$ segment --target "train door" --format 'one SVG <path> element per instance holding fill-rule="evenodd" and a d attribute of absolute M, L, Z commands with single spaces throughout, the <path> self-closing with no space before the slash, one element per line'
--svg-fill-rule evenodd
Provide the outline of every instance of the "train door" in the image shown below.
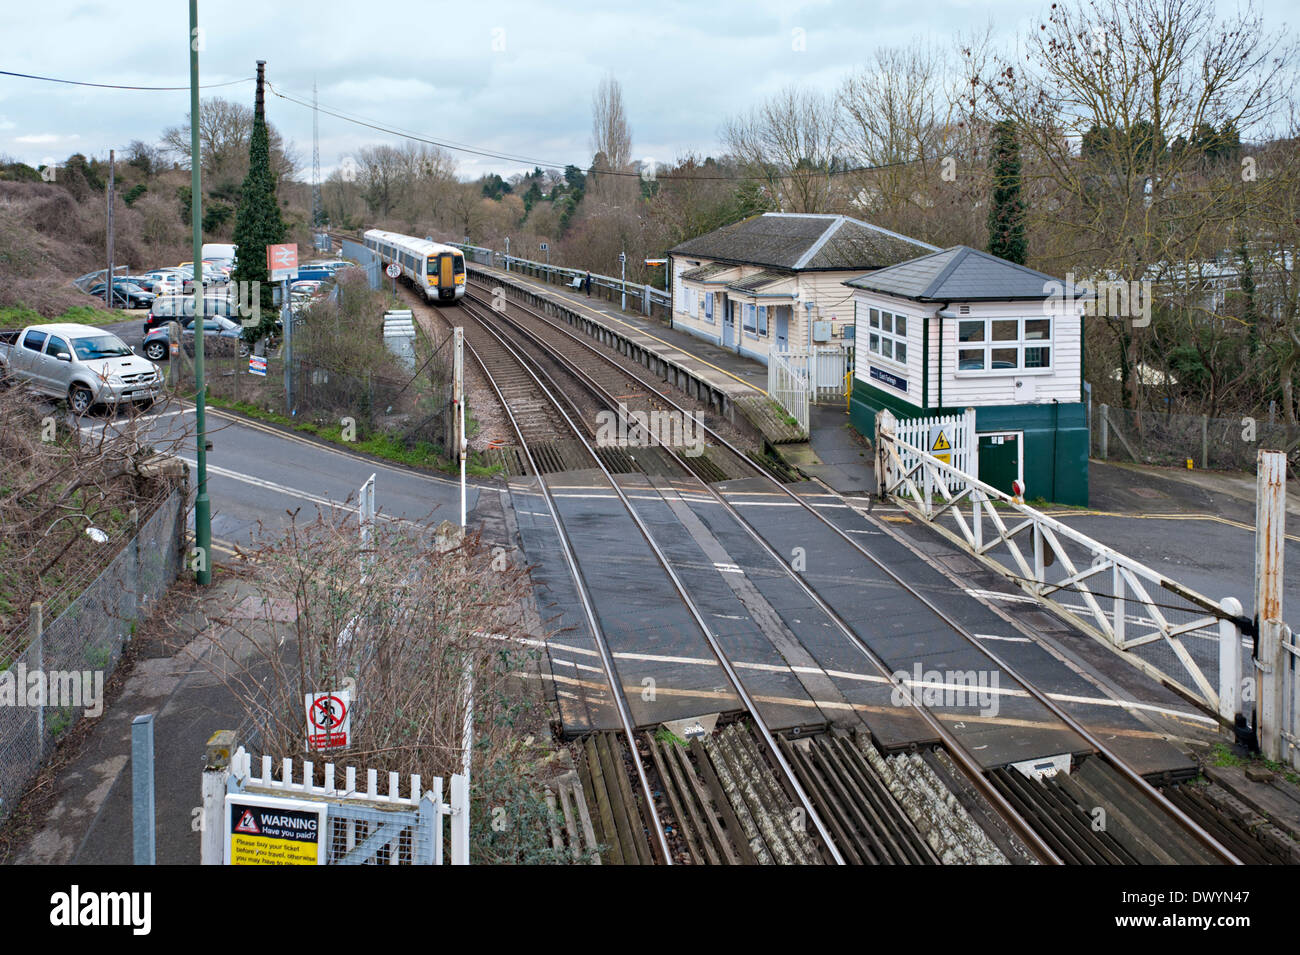
<path fill-rule="evenodd" d="M 454 267 L 455 261 L 453 255 L 445 253 L 439 256 L 439 285 L 441 290 L 450 292 L 454 292 Z"/>

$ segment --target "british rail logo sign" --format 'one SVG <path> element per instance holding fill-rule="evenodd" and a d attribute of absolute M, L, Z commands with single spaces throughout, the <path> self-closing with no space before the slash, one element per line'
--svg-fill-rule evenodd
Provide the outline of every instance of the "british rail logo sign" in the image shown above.
<path fill-rule="evenodd" d="M 298 271 L 298 257 L 296 244 L 267 245 L 267 265 L 270 281 L 279 281 L 296 278 Z"/>
<path fill-rule="evenodd" d="M 325 804 L 302 800 L 241 794 L 227 794 L 225 810 L 225 865 L 319 865 L 325 863 L 325 844 L 322 838 L 325 828 L 327 808 Z"/>

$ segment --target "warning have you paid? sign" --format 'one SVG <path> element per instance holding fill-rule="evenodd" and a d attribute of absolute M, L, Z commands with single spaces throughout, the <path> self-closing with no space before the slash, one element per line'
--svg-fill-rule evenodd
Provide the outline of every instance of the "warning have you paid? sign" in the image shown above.
<path fill-rule="evenodd" d="M 225 865 L 316 865 L 325 863 L 325 844 L 323 840 L 327 808 L 325 804 L 266 796 L 227 794 L 225 809 Z"/>

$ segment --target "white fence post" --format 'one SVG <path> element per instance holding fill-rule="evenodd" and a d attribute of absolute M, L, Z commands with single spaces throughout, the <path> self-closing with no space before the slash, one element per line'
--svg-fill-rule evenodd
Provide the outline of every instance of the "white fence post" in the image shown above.
<path fill-rule="evenodd" d="M 469 781 L 464 775 L 454 774 L 451 779 L 451 865 L 469 865 L 469 818 L 470 814 Z"/>
<path fill-rule="evenodd" d="M 1219 621 L 1220 644 L 1219 649 L 1219 716 L 1231 726 L 1241 709 L 1241 692 L 1243 672 L 1242 657 L 1242 633 L 1236 621 L 1224 618 Z M 1225 611 L 1239 616 L 1243 608 L 1236 598 L 1229 596 L 1220 601 Z"/>
<path fill-rule="evenodd" d="M 235 732 L 227 730 L 215 732 L 207 741 L 205 768 L 202 775 L 201 793 L 200 830 L 201 846 L 200 865 L 223 865 L 224 810 L 232 759 L 234 754 Z"/>
<path fill-rule="evenodd" d="M 1283 678 L 1288 668 L 1284 666 L 1285 641 L 1282 618 L 1283 590 L 1283 565 L 1285 534 L 1285 491 L 1286 457 L 1285 452 L 1260 449 L 1257 456 L 1257 482 L 1255 592 L 1255 620 L 1259 629 L 1258 650 L 1254 666 L 1259 674 L 1258 713 L 1259 738 L 1262 756 L 1280 762 L 1283 752 L 1283 703 L 1285 691 Z"/>

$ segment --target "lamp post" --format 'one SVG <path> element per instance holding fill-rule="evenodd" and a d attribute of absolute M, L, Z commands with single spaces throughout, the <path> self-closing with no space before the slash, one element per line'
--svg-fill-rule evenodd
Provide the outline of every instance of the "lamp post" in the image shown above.
<path fill-rule="evenodd" d="M 189 0 L 190 39 L 191 159 L 191 213 L 195 310 L 198 332 L 195 336 L 196 416 L 196 452 L 197 490 L 194 512 L 195 540 L 197 555 L 194 567 L 197 583 L 202 587 L 211 583 L 210 557 L 211 547 L 211 509 L 207 485 L 207 448 L 205 415 L 204 338 L 202 331 L 204 319 L 203 306 L 201 204 L 201 176 L 199 130 L 200 112 L 198 66 L 199 33 L 198 26 L 197 0 Z"/>

